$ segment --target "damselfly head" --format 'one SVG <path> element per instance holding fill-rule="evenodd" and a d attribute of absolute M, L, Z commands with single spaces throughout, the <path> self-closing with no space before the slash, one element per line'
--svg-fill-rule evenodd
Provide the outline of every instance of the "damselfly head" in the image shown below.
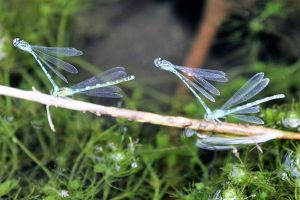
<path fill-rule="evenodd" d="M 17 47 L 21 40 L 20 38 L 16 38 L 13 40 L 13 44 L 16 48 Z"/>
<path fill-rule="evenodd" d="M 16 47 L 22 49 L 20 50 L 24 50 L 27 51 L 28 49 L 29 44 L 25 41 L 20 39 L 21 38 L 15 38 L 13 41 L 13 45 Z"/>
<path fill-rule="evenodd" d="M 167 71 L 170 71 L 170 66 L 172 66 L 172 63 L 166 60 L 164 60 L 160 58 L 156 58 L 154 61 L 154 65 L 159 68 L 163 69 Z"/>

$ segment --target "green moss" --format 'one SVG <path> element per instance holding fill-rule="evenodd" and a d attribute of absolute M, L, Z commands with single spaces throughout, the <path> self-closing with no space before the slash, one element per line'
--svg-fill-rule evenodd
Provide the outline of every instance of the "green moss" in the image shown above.
<path fill-rule="evenodd" d="M 11 180 L 7 180 L 1 183 L 0 184 L 0 197 L 2 197 L 8 194 L 10 194 L 8 193 L 15 189 L 19 186 L 19 181 L 18 181 L 14 179 L 9 179 Z"/>

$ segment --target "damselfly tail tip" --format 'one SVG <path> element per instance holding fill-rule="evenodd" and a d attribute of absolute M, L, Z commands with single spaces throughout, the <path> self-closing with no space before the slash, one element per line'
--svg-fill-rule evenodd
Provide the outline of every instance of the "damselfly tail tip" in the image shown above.
<path fill-rule="evenodd" d="M 260 72 L 254 75 L 255 76 L 262 76 L 263 77 L 264 76 L 264 72 Z"/>
<path fill-rule="evenodd" d="M 72 48 L 77 51 L 77 55 L 75 56 L 79 56 L 83 55 L 83 52 L 82 51 L 75 48 Z"/>
<path fill-rule="evenodd" d="M 257 123 L 257 124 L 261 125 L 265 124 L 264 123 L 263 119 L 262 121 Z"/>
<path fill-rule="evenodd" d="M 130 75 L 126 77 L 124 81 L 130 81 L 136 78 L 135 77 L 134 75 Z"/>
<path fill-rule="evenodd" d="M 129 75 L 131 76 L 128 76 L 127 80 L 131 80 L 135 79 L 135 76 L 133 75 Z"/>

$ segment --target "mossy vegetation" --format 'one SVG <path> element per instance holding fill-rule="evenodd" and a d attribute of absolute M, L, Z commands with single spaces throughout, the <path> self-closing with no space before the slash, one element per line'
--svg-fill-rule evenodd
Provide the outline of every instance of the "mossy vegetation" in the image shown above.
<path fill-rule="evenodd" d="M 300 199 L 298 169 L 300 172 L 299 151 L 298 141 L 274 141 L 261 145 L 263 154 L 253 146 L 243 147 L 239 152 L 239 159 L 231 152 L 211 152 L 198 149 L 194 144 L 194 138 L 185 138 L 180 129 L 144 124 L 106 117 L 98 118 L 89 114 L 54 108 L 50 108 L 57 132 L 52 133 L 48 125 L 45 107 L 31 102 L 4 97 L 0 97 L 0 199 L 7 199 L 169 199 L 283 199 Z M 248 41 L 240 49 L 251 53 L 251 57 L 244 57 L 244 68 L 237 68 L 226 70 L 230 79 L 230 83 L 219 87 L 222 93 L 214 108 L 224 103 L 253 73 L 263 71 L 271 80 L 270 84 L 263 93 L 264 96 L 280 92 L 286 94 L 287 98 L 276 102 L 283 105 L 275 106 L 273 102 L 262 105 L 262 117 L 268 127 L 298 131 L 295 121 L 300 120 L 299 97 L 298 92 L 300 88 L 298 72 L 300 68 L 298 57 L 300 52 L 299 47 L 292 40 L 293 31 L 282 32 L 280 26 L 294 28 L 285 22 L 294 22 L 296 14 L 300 9 L 299 4 L 292 0 L 290 5 L 282 1 L 272 0 L 249 8 L 250 15 L 244 16 L 236 13 L 230 21 L 224 24 L 223 33 L 218 38 L 220 42 L 224 41 L 234 46 L 242 40 Z M 6 1 L 0 0 L 0 55 L 4 55 L 0 62 L 0 80 L 1 84 L 29 90 L 33 86 L 38 90 L 48 93 L 49 83 L 37 64 L 30 56 L 12 47 L 11 42 L 14 37 L 24 38 L 34 44 L 42 44 L 46 46 L 74 46 L 79 36 L 73 33 L 81 12 L 87 12 L 93 5 L 94 1 L 64 0 L 54 0 L 48 1 L 30 0 L 26 1 L 16 0 Z M 126 96 L 120 101 L 112 101 L 108 105 L 119 106 L 165 114 L 201 118 L 204 111 L 193 96 L 186 97 L 167 95 L 153 87 L 160 82 L 148 83 L 139 80 L 122 85 L 130 95 Z M 266 44 L 269 35 L 280 38 L 287 52 L 274 52 Z M 82 58 L 71 60 L 78 67 L 90 73 L 94 73 L 102 70 Z M 237 54 L 225 55 L 233 60 Z M 290 127 L 281 122 L 285 118 Z M 235 31 L 238 24 L 241 32 Z M 57 77 L 56 82 L 63 84 Z M 229 37 L 226 33 L 232 33 Z"/>

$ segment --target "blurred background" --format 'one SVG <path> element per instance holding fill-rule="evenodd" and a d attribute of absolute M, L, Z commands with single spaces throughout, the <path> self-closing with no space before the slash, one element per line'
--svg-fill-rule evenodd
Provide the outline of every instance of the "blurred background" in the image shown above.
<path fill-rule="evenodd" d="M 270 84 L 259 96 L 284 93 L 287 98 L 262 104 L 262 117 L 267 127 L 297 131 L 300 123 L 299 100 L 300 39 L 299 32 L 300 2 L 296 0 L 248 0 L 244 1 L 224 0 L 191 1 L 177 0 L 71 0 L 44 0 L 14 0 L 8 1 L 0 0 L 0 84 L 31 91 L 32 85 L 41 92 L 50 93 L 51 87 L 43 72 L 31 55 L 12 46 L 12 40 L 17 37 L 35 45 L 62 47 L 69 46 L 82 50 L 84 55 L 66 60 L 79 68 L 79 75 L 64 73 L 69 81 L 68 85 L 55 76 L 55 81 L 61 86 L 69 86 L 117 65 L 125 67 L 127 72 L 136 76 L 135 80 L 122 84 L 124 98 L 119 100 L 76 96 L 74 98 L 95 103 L 163 114 L 202 119 L 204 112 L 202 107 L 175 75 L 154 67 L 153 60 L 158 57 L 168 60 L 175 64 L 191 67 L 221 70 L 227 73 L 230 82 L 215 85 L 221 92 L 221 96 L 216 98 L 216 104 L 206 101 L 211 109 L 216 109 L 224 102 L 248 79 L 257 72 L 264 72 L 266 77 L 270 78 Z M 299 157 L 300 149 L 295 141 L 273 141 L 262 145 L 263 154 L 252 146 L 240 149 L 238 159 L 230 152 L 214 152 L 198 149 L 194 144 L 196 138 L 185 138 L 181 129 L 144 124 L 106 117 L 97 118 L 89 114 L 54 108 L 50 108 L 56 132 L 51 132 L 47 120 L 45 107 L 34 103 L 1 96 L 0 127 L 0 198 L 5 199 L 188 199 L 299 199 L 299 176 L 287 170 L 292 168 L 300 171 Z"/>

